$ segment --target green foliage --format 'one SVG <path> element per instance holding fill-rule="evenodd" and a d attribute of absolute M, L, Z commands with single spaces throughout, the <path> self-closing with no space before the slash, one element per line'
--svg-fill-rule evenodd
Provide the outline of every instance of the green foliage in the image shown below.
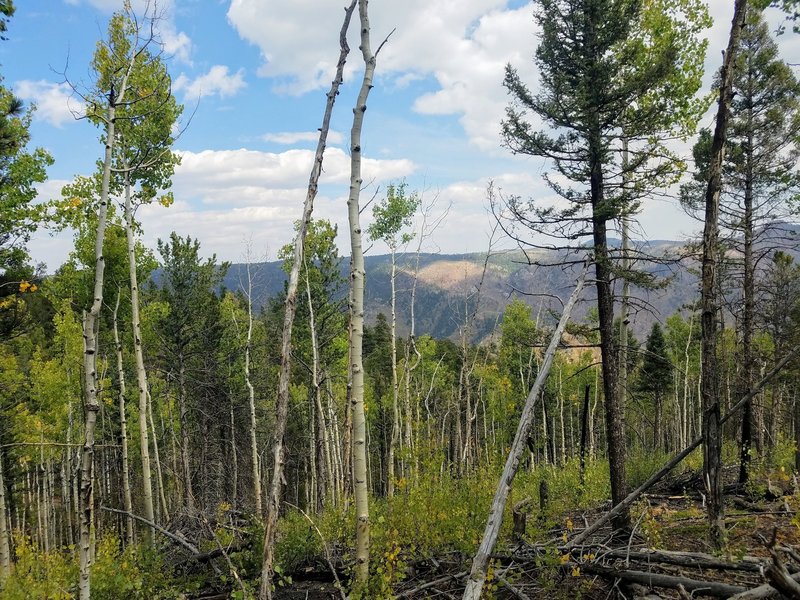
<path fill-rule="evenodd" d="M 33 279 L 34 270 L 30 265 L 26 244 L 45 217 L 44 207 L 33 202 L 37 195 L 36 184 L 46 181 L 46 168 L 53 163 L 52 156 L 42 148 L 28 149 L 33 108 L 25 109 L 22 101 L 3 85 L 0 76 L 0 341 L 6 340 L 23 328 L 28 320 L 29 304 L 20 298 L 18 292 L 20 285 Z M 12 0 L 1 0 L 0 8 L 0 39 L 4 39 L 8 18 L 14 14 L 15 8 Z"/>
<path fill-rule="evenodd" d="M 419 195 L 415 192 L 407 195 L 407 186 L 405 182 L 387 186 L 386 198 L 373 206 L 373 222 L 367 229 L 368 236 L 372 241 L 383 240 L 388 246 L 393 254 L 399 246 L 407 244 L 413 239 L 413 234 L 402 231 L 411 226 L 413 216 L 419 207 L 420 201 Z"/>
<path fill-rule="evenodd" d="M 33 109 L 24 110 L 22 103 L 6 88 L 0 84 L 0 277 L 11 265 L 23 262 L 27 255 L 24 246 L 43 218 L 43 207 L 32 204 L 37 194 L 35 185 L 46 180 L 46 168 L 53 163 L 52 157 L 43 149 L 27 150 L 30 137 L 29 131 Z"/>
<path fill-rule="evenodd" d="M 27 600 L 31 598 L 46 598 L 50 600 L 70 600 L 73 596 L 72 591 L 77 587 L 78 569 L 76 557 L 64 552 L 41 553 L 30 540 L 21 534 L 16 540 L 15 556 L 16 560 L 11 576 L 6 580 L 3 595 L 4 600 Z"/>
<path fill-rule="evenodd" d="M 655 322 L 652 326 L 646 342 L 641 368 L 639 372 L 639 390 L 654 396 L 661 396 L 665 390 L 669 389 L 672 379 L 672 366 L 669 360 L 667 345 L 663 330 L 659 323 Z"/>
<path fill-rule="evenodd" d="M 183 597 L 178 580 L 174 579 L 164 560 L 152 551 L 137 545 L 121 550 L 118 539 L 110 534 L 98 540 L 92 571 L 92 599 L 97 600 L 117 600 L 122 597 L 134 600 L 171 600 Z M 32 542 L 24 536 L 17 536 L 16 551 L 16 561 L 10 577 L 6 580 L 3 595 L 4 600 L 27 600 L 31 598 L 45 598 L 49 600 L 70 600 L 77 593 L 78 571 L 77 555 L 69 548 L 60 551 L 46 552 L 38 550 Z"/>
<path fill-rule="evenodd" d="M 0 18 L 0 33 L 7 31 L 7 21 L 9 17 L 13 16 L 15 11 L 15 7 L 12 0 L 0 0 L 0 15 L 3 15 Z M 4 36 L 0 35 L 0 39 L 6 39 Z"/>

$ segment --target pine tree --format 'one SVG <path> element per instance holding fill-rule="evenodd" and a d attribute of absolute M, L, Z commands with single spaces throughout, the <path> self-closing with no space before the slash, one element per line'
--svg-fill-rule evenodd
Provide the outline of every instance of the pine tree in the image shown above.
<path fill-rule="evenodd" d="M 635 213 L 641 197 L 671 181 L 681 171 L 678 161 L 653 158 L 668 156 L 662 138 L 690 132 L 702 111 L 692 97 L 699 88 L 705 44 L 698 36 L 706 21 L 704 9 L 697 3 L 645 3 L 638 0 L 538 0 L 535 18 L 543 30 L 535 59 L 540 72 L 539 94 L 532 94 L 511 66 L 506 69 L 505 85 L 514 99 L 501 128 L 506 142 L 513 152 L 549 158 L 562 179 L 547 178 L 548 185 L 567 203 L 543 205 L 513 197 L 508 203 L 513 218 L 548 241 L 525 242 L 532 246 L 586 254 L 586 239 L 595 268 L 612 497 L 616 505 L 625 497 L 625 425 L 619 366 L 614 345 L 614 300 L 611 284 L 618 272 L 608 238 L 610 225 Z M 529 112 L 543 120 L 552 131 L 537 131 L 527 118 Z M 627 513 L 613 523 L 618 529 L 628 526 Z M 627 156 L 620 156 L 624 145 Z M 625 277 L 632 276 L 627 267 Z"/>
<path fill-rule="evenodd" d="M 672 367 L 668 357 L 667 343 L 661 325 L 656 322 L 652 327 L 647 339 L 641 368 L 639 372 L 639 390 L 652 398 L 654 404 L 653 419 L 653 449 L 664 448 L 664 441 L 662 428 L 663 416 L 663 403 L 665 391 L 669 389 L 672 382 Z"/>

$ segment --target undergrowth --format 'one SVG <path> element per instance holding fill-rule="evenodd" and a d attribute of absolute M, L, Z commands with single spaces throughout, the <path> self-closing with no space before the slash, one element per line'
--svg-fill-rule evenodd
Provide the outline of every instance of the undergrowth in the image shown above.
<path fill-rule="evenodd" d="M 161 558 L 156 552 L 136 544 L 122 550 L 118 538 L 112 534 L 98 540 L 91 572 L 91 588 L 93 600 L 116 600 L 120 598 L 150 600 L 171 600 L 182 597 Z M 78 565 L 77 552 L 71 547 L 58 551 L 45 552 L 39 550 L 28 538 L 18 535 L 15 539 L 15 555 L 16 561 L 11 574 L 4 582 L 1 595 L 4 600 L 28 600 L 32 598 L 47 600 L 69 600 L 77 597 L 78 579 Z"/>
<path fill-rule="evenodd" d="M 392 589 L 412 573 L 414 564 L 432 557 L 449 564 L 467 564 L 481 540 L 502 465 L 488 465 L 470 476 L 457 477 L 432 470 L 411 481 L 399 480 L 395 498 L 370 498 L 371 572 L 366 589 L 352 591 L 351 598 L 392 598 Z M 578 459 L 559 466 L 543 465 L 520 469 L 508 499 L 497 551 L 502 553 L 511 541 L 512 506 L 526 499 L 532 518 L 528 519 L 527 538 L 531 543 L 552 541 L 553 531 L 568 532 L 574 527 L 570 515 L 602 504 L 610 495 L 608 466 L 605 460 L 588 460 L 584 482 L 581 486 Z M 281 518 L 276 546 L 275 585 L 290 585 L 292 575 L 308 568 L 327 569 L 329 557 L 347 585 L 350 568 L 354 562 L 355 512 L 353 505 L 347 511 L 331 506 L 310 518 L 293 508 Z M 92 595 L 94 599 L 172 599 L 199 587 L 200 583 L 176 572 L 165 557 L 139 543 L 123 549 L 117 537 L 109 534 L 98 541 L 92 572 Z M 0 594 L 6 600 L 36 599 L 67 600 L 77 596 L 78 564 L 74 547 L 47 553 L 38 550 L 31 541 L 19 535 L 15 536 L 15 565 Z M 232 586 L 236 597 L 246 598 L 255 592 L 260 574 L 263 531 L 255 523 L 245 536 L 252 541 L 229 555 L 241 583 L 234 583 L 229 573 L 205 581 L 212 586 Z M 790 443 L 781 444 L 769 461 L 755 456 L 751 465 L 751 483 L 754 493 L 771 482 L 786 482 L 793 466 L 794 450 Z M 633 519 L 652 546 L 664 546 L 665 519 L 694 516 L 677 512 L 669 514 L 643 500 L 632 508 Z M 628 486 L 633 489 L 662 467 L 670 455 L 632 450 L 628 462 Z M 702 458 L 698 450 L 685 460 L 678 470 L 700 470 Z M 542 511 L 539 507 L 541 482 L 547 483 L 549 501 Z M 233 543 L 230 532 L 222 528 L 215 533 L 222 544 Z M 542 566 L 543 574 L 559 567 L 556 554 Z M 683 528 L 696 524 L 689 520 Z"/>

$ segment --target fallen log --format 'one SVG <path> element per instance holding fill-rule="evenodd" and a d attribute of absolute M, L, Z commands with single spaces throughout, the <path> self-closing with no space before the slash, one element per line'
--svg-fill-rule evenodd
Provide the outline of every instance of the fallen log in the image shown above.
<path fill-rule="evenodd" d="M 161 534 L 175 542 L 187 550 L 196 557 L 201 555 L 198 548 L 180 536 L 173 533 L 145 518 L 127 511 L 103 506 L 99 506 L 100 510 L 125 515 L 136 520 L 141 522 Z"/>
<path fill-rule="evenodd" d="M 764 564 L 764 559 L 753 556 L 745 556 L 738 562 L 725 561 L 707 553 L 680 551 L 658 550 L 647 548 L 629 549 L 609 549 L 605 546 L 588 544 L 577 548 L 571 548 L 567 546 L 560 546 L 555 549 L 562 553 L 571 553 L 573 557 L 584 556 L 591 553 L 596 556 L 596 560 L 605 559 L 628 560 L 653 564 L 658 563 L 693 568 L 760 573 Z M 491 558 L 503 561 L 519 561 L 527 559 L 518 553 L 512 556 L 493 554 Z M 553 546 L 540 544 L 526 546 L 536 552 L 552 550 Z M 788 569 L 795 569 L 792 565 Z"/>
<path fill-rule="evenodd" d="M 608 578 L 618 579 L 651 587 L 678 589 L 681 585 L 688 593 L 700 593 L 711 596 L 723 598 L 728 598 L 735 594 L 747 591 L 742 587 L 723 583 L 697 580 L 685 577 L 640 571 L 626 570 L 620 570 L 595 564 L 582 564 L 581 569 L 587 573 L 599 575 Z"/>
<path fill-rule="evenodd" d="M 739 593 L 729 598 L 729 600 L 768 600 L 781 598 L 785 597 L 781 592 L 776 589 L 769 582 L 760 586 Z M 796 582 L 800 582 L 800 573 L 791 576 L 791 579 Z"/>
<path fill-rule="evenodd" d="M 598 556 L 605 558 L 611 558 L 623 560 L 629 559 L 639 562 L 660 563 L 693 568 L 760 573 L 764 562 L 758 558 L 746 556 L 739 562 L 724 561 L 706 553 L 682 552 L 644 549 L 631 551 L 620 549 L 603 552 Z"/>
<path fill-rule="evenodd" d="M 395 596 L 397 598 L 411 598 L 415 595 L 425 590 L 430 589 L 452 580 L 459 580 L 467 576 L 470 573 L 467 571 L 463 571 L 455 574 L 450 574 L 425 583 L 404 592 L 400 593 Z"/>

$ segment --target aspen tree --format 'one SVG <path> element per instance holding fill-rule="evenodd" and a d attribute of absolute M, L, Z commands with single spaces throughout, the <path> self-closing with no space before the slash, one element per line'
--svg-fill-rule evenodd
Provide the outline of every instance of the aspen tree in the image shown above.
<path fill-rule="evenodd" d="M 366 425 L 364 405 L 364 373 L 362 356 L 364 311 L 364 277 L 365 273 L 360 218 L 359 198 L 363 181 L 361 174 L 362 145 L 361 136 L 368 96 L 372 88 L 377 56 L 386 40 L 380 45 L 374 54 L 371 48 L 368 0 L 359 0 L 360 34 L 360 47 L 365 68 L 360 89 L 353 111 L 354 115 L 350 142 L 351 160 L 350 187 L 348 201 L 348 218 L 350 229 L 351 254 L 350 331 L 350 409 L 352 413 L 353 432 L 352 437 L 353 469 L 353 483 L 356 511 L 355 583 L 365 586 L 369 571 L 369 517 L 367 476 Z"/>
<path fill-rule="evenodd" d="M 296 310 L 299 273 L 301 268 L 305 233 L 312 214 L 314 201 L 316 197 L 333 107 L 342 81 L 344 68 L 349 50 L 346 37 L 356 0 L 352 0 L 351 4 L 345 9 L 345 16 L 340 32 L 340 52 L 336 73 L 327 96 L 327 101 L 301 218 L 294 244 L 292 263 L 286 295 L 281 348 L 281 359 L 276 406 L 276 418 L 272 452 L 273 456 L 273 471 L 268 498 L 265 526 L 261 580 L 258 600 L 272 599 L 272 583 L 275 537 L 282 493 L 283 473 L 284 438 L 288 413 L 292 328 Z"/>
<path fill-rule="evenodd" d="M 86 410 L 83 445 L 80 464 L 80 483 L 79 596 L 81 600 L 89 600 L 91 596 L 90 578 L 93 550 L 92 519 L 94 492 L 93 480 L 94 440 L 97 415 L 100 410 L 98 391 L 97 356 L 99 352 L 97 330 L 102 305 L 105 261 L 103 249 L 107 219 L 118 108 L 124 106 L 130 89 L 130 78 L 135 66 L 137 54 L 151 42 L 153 38 L 141 37 L 136 21 L 130 18 L 131 13 L 130 2 L 125 3 L 127 19 L 120 14 L 113 17 L 109 27 L 108 40 L 98 45 L 92 64 L 97 78 L 87 114 L 88 118 L 104 128 L 102 139 L 105 146 L 95 236 L 95 268 L 92 303 L 83 320 L 84 356 L 84 402 Z M 106 69 L 103 62 L 112 57 L 117 65 L 115 69 Z"/>
<path fill-rule="evenodd" d="M 122 469 L 123 505 L 125 510 L 128 514 L 125 518 L 126 543 L 129 545 L 133 543 L 134 531 L 132 515 L 133 511 L 130 481 L 127 430 L 126 405 L 125 399 L 126 389 L 123 359 L 123 347 L 120 341 L 117 316 L 121 297 L 121 289 L 118 289 L 117 296 L 112 317 L 114 340 L 116 354 L 119 385 L 118 393 L 119 397 L 118 403 L 120 415 L 120 432 Z"/>
<path fill-rule="evenodd" d="M 390 296 L 391 318 L 390 322 L 392 385 L 392 422 L 387 463 L 387 494 L 389 498 L 394 495 L 395 479 L 395 451 L 400 444 L 402 424 L 399 405 L 399 385 L 397 363 L 397 328 L 396 307 L 397 251 L 400 246 L 408 244 L 413 238 L 413 233 L 402 231 L 411 225 L 413 216 L 419 207 L 419 196 L 415 193 L 406 196 L 406 183 L 388 186 L 385 199 L 373 207 L 374 222 L 366 230 L 371 240 L 383 240 L 390 249 Z M 410 431 L 408 431 L 403 439 L 405 445 L 410 446 Z M 410 404 L 406 403 L 406 413 L 410 412 Z M 411 419 L 407 413 L 406 418 Z"/>

